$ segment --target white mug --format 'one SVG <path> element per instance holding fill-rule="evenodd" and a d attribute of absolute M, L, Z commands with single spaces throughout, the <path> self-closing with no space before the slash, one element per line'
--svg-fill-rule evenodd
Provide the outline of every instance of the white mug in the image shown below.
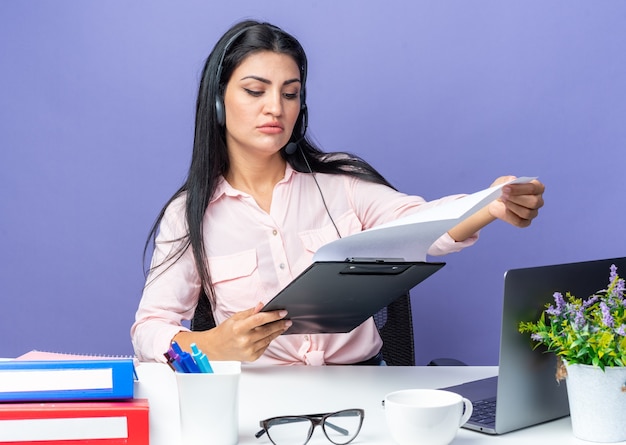
<path fill-rule="evenodd" d="M 384 404 L 387 424 L 392 437 L 400 445 L 447 445 L 453 441 L 460 427 L 465 424 L 474 410 L 471 401 L 453 392 L 434 389 L 408 389 L 390 393 L 385 396 Z"/>

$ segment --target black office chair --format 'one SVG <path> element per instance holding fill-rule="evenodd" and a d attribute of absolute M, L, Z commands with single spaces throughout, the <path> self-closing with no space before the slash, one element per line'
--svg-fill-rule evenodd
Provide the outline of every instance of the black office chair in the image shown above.
<path fill-rule="evenodd" d="M 383 341 L 382 351 L 383 357 L 388 366 L 415 366 L 415 356 L 413 326 L 410 295 L 408 293 L 395 300 L 375 314 L 373 318 Z"/>
<path fill-rule="evenodd" d="M 415 359 L 414 342 L 410 295 L 406 294 L 394 301 L 374 315 L 374 320 L 383 341 L 382 353 L 384 361 L 390 366 L 415 366 Z M 201 331 L 210 329 L 216 326 L 210 303 L 206 294 L 202 291 L 190 326 L 192 331 Z"/>
<path fill-rule="evenodd" d="M 197 306 L 190 324 L 191 331 L 203 331 L 211 329 L 216 326 L 210 302 L 204 290 L 201 290 Z"/>

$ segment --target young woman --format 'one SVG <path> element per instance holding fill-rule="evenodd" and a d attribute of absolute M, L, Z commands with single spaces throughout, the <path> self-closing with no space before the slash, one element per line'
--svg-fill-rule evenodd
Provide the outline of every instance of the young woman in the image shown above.
<path fill-rule="evenodd" d="M 345 153 L 324 153 L 306 138 L 307 119 L 306 92 L 307 58 L 297 39 L 271 24 L 247 21 L 235 25 L 220 39 L 206 61 L 198 93 L 192 162 L 185 183 L 164 206 L 148 238 L 146 249 L 155 241 L 151 265 L 131 335 L 137 357 L 144 361 L 162 361 L 173 339 L 188 351 L 193 342 L 213 360 L 235 360 L 268 364 L 354 364 L 378 357 L 382 342 L 372 319 L 347 334 L 281 335 L 291 324 L 285 311 L 259 312 L 263 305 L 310 265 L 314 252 L 326 243 L 459 197 L 453 196 L 430 202 L 396 191 L 374 168 L 358 157 Z M 430 255 L 444 255 L 475 243 L 480 229 L 497 218 L 522 228 L 529 225 L 543 203 L 543 184 L 535 182 L 504 186 L 503 196 L 446 233 L 428 250 Z M 217 326 L 204 332 L 190 332 L 181 322 L 192 318 L 201 292 L 208 296 Z M 512 178 L 502 176 L 495 184 Z"/>

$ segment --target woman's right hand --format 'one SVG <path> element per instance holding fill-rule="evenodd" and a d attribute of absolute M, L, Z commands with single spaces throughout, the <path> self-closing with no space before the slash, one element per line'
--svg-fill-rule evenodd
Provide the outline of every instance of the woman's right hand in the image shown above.
<path fill-rule="evenodd" d="M 287 314 L 286 310 L 266 312 L 260 312 L 264 304 L 260 303 L 255 307 L 237 313 L 214 328 L 207 331 L 197 331 L 193 332 L 181 331 L 173 338 L 184 350 L 191 351 L 190 344 L 195 343 L 207 356 L 211 360 L 230 360 L 251 362 L 257 360 L 265 351 L 271 342 L 289 328 L 293 322 L 283 319 Z"/>

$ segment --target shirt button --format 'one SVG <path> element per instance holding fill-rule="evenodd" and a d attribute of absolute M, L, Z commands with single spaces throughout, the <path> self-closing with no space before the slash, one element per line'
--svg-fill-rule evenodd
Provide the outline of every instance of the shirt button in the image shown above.
<path fill-rule="evenodd" d="M 272 233 L 275 237 L 278 233 L 278 232 L 275 228 L 272 232 Z"/>
<path fill-rule="evenodd" d="M 280 263 L 279 268 L 281 269 L 285 269 L 285 265 L 284 263 Z"/>
<path fill-rule="evenodd" d="M 305 341 L 309 341 L 309 336 L 307 335 L 305 335 L 304 338 Z"/>

